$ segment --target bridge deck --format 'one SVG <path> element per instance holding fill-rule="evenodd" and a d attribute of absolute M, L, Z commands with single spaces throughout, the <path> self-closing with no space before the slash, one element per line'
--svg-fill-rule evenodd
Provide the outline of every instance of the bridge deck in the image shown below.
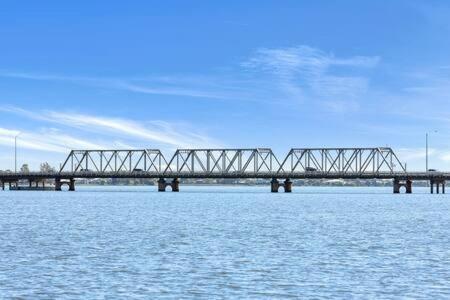
<path fill-rule="evenodd" d="M 198 172 L 193 173 L 183 172 L 148 172 L 144 171 L 134 172 L 100 172 L 83 171 L 79 172 L 40 172 L 12 173 L 0 172 L 0 181 L 28 180 L 51 179 L 61 178 L 59 179 L 69 179 L 73 178 L 78 179 L 109 178 L 148 178 L 152 179 L 165 178 L 218 179 L 224 178 L 237 179 L 266 179 L 277 178 L 281 179 L 285 178 L 294 179 L 392 179 L 396 178 L 402 180 L 408 179 L 413 180 L 431 180 L 434 178 L 439 179 L 450 180 L 450 173 L 446 172 L 390 172 L 368 173 L 350 173 L 352 172 L 338 173 L 310 172 L 295 173 L 277 172 L 264 172 L 260 173 L 248 172 L 242 173 L 228 172 L 224 173 Z"/>

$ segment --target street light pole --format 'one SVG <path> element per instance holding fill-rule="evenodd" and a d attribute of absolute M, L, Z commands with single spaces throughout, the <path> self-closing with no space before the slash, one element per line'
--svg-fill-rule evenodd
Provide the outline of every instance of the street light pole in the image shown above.
<path fill-rule="evenodd" d="M 14 137 L 15 143 L 15 173 L 17 173 L 17 139 L 21 133 L 20 132 Z"/>
<path fill-rule="evenodd" d="M 426 133 L 426 172 L 428 172 L 428 133 Z"/>
<path fill-rule="evenodd" d="M 427 131 L 426 136 L 426 172 L 428 172 L 429 168 L 429 150 L 428 143 L 429 145 L 428 138 L 429 134 Z M 439 131 L 435 130 L 432 132 L 436 133 Z"/>

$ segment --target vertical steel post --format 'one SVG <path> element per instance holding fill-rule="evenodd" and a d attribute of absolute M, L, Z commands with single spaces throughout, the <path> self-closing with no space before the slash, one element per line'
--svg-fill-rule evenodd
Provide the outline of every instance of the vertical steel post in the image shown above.
<path fill-rule="evenodd" d="M 428 172 L 428 133 L 426 133 L 426 170 L 424 171 Z"/>

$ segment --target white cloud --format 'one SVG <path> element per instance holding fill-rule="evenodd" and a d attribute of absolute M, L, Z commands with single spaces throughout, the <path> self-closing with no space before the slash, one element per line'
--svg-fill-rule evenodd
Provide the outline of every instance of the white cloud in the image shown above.
<path fill-rule="evenodd" d="M 15 107 L 7 106 L 5 107 L 0 107 L 0 111 L 13 113 L 33 119 L 62 125 L 83 130 L 83 131 L 94 132 L 101 135 L 120 136 L 127 138 L 134 138 L 141 141 L 143 147 L 148 148 L 149 142 L 157 146 L 161 146 L 173 148 L 217 147 L 220 147 L 221 143 L 205 135 L 200 133 L 186 125 L 173 124 L 165 121 L 153 121 L 144 123 L 122 118 L 115 118 L 89 115 L 85 114 L 51 111 L 33 112 Z M 85 144 L 84 146 L 91 148 L 92 145 Z"/>
<path fill-rule="evenodd" d="M 444 161 L 449 162 L 450 162 L 450 152 L 445 152 L 447 153 L 442 154 L 440 158 Z"/>
<path fill-rule="evenodd" d="M 368 78 L 360 76 L 339 75 L 333 74 L 332 67 L 346 68 L 373 68 L 379 63 L 380 57 L 372 57 L 356 56 L 348 58 L 338 58 L 331 54 L 326 53 L 318 49 L 306 46 L 298 46 L 298 47 L 270 49 L 265 48 L 257 50 L 254 56 L 241 65 L 249 70 L 260 71 L 274 75 L 278 81 L 279 88 L 296 100 L 317 99 L 323 102 L 324 106 L 333 110 L 341 111 L 345 109 L 357 107 L 356 101 L 360 95 L 367 91 L 368 87 Z M 351 70 L 346 72 L 351 75 Z"/>
<path fill-rule="evenodd" d="M 20 134 L 17 139 L 18 147 L 25 149 L 38 150 L 38 151 L 62 153 L 68 153 L 71 149 L 78 148 L 99 149 L 103 148 L 103 145 L 94 143 L 65 134 L 63 134 L 53 129 L 43 129 L 36 133 L 27 131 L 6 129 L 4 128 L 0 128 L 0 145 L 14 147 L 15 137 Z"/>
<path fill-rule="evenodd" d="M 396 152 L 399 158 L 406 161 L 417 160 L 421 160 L 425 159 L 426 155 L 426 149 L 424 148 L 401 148 L 396 151 Z M 428 152 L 429 156 L 434 156 L 436 153 L 436 149 L 430 148 L 429 147 Z"/>
<path fill-rule="evenodd" d="M 318 49 L 307 46 L 300 46 L 296 47 L 270 49 L 264 48 L 257 50 L 255 55 L 247 61 L 243 63 L 243 67 L 256 68 L 261 68 L 265 70 L 272 71 L 282 75 L 291 75 L 291 73 L 303 73 L 309 75 L 318 75 L 324 72 L 328 68 L 332 66 L 367 67 L 373 67 L 377 65 L 380 59 L 379 57 L 371 57 L 357 56 L 345 59 L 337 58 L 332 54 L 328 54 Z"/>
<path fill-rule="evenodd" d="M 5 77 L 29 80 L 46 81 L 57 81 L 96 87 L 120 90 L 136 93 L 159 95 L 178 96 L 197 98 L 220 99 L 231 99 L 236 98 L 242 100 L 246 100 L 244 93 L 222 86 L 211 86 L 212 79 L 204 77 L 199 78 L 190 76 L 185 76 L 184 78 L 168 77 L 126 78 L 128 79 L 120 78 L 96 77 L 74 76 L 53 75 L 25 72 L 10 72 L 0 71 L 0 76 Z"/>
<path fill-rule="evenodd" d="M 50 74 L 39 74 L 27 72 L 16 72 L 0 71 L 0 76 L 27 80 L 58 81 L 136 93 L 222 100 L 270 102 L 278 102 L 282 99 L 292 101 L 317 99 L 324 102 L 326 108 L 341 107 L 343 102 L 354 102 L 368 87 L 368 78 L 361 76 L 352 76 L 352 70 L 345 70 L 345 75 L 334 75 L 332 68 L 371 68 L 376 66 L 381 58 L 374 56 L 356 56 L 345 58 L 336 57 L 331 53 L 327 53 L 319 49 L 307 46 L 268 49 L 264 48 L 256 50 L 253 56 L 241 64 L 239 70 L 232 68 L 227 71 L 208 75 L 157 76 L 120 78 L 54 75 Z M 266 78 L 267 74 L 275 75 L 276 79 Z M 326 103 L 336 100 L 336 104 Z M 353 103 L 350 107 L 356 107 Z"/>

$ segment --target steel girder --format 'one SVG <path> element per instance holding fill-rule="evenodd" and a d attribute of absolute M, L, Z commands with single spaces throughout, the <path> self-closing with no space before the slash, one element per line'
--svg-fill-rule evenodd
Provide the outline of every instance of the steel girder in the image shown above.
<path fill-rule="evenodd" d="M 208 175 L 217 174 L 226 174 L 239 176 L 239 174 L 264 174 L 276 172 L 281 165 L 273 153 L 271 149 L 263 148 L 256 148 L 254 149 L 181 149 L 177 150 L 171 159 L 165 171 L 165 175 L 178 174 L 184 174 L 188 173 L 193 175 L 200 174 Z"/>
<path fill-rule="evenodd" d="M 391 148 L 384 147 L 382 148 L 292 148 L 282 163 L 278 173 L 282 174 L 303 173 L 342 174 L 372 174 L 385 173 L 406 172 L 405 168 L 399 160 Z"/>
<path fill-rule="evenodd" d="M 72 150 L 60 168 L 60 172 L 69 172 L 76 173 L 80 172 L 111 173 L 132 173 L 141 172 L 162 173 L 167 165 L 167 162 L 160 151 L 155 149 L 141 149 L 139 150 Z"/>
<path fill-rule="evenodd" d="M 227 178 L 234 177 L 266 177 L 270 175 L 287 178 L 296 175 L 303 174 L 315 177 L 319 175 L 359 175 L 387 173 L 391 174 L 406 173 L 406 170 L 391 148 L 383 147 L 379 148 L 292 148 L 281 164 L 270 148 L 234 149 L 178 149 L 168 162 L 159 149 L 126 150 L 72 150 L 59 170 L 60 173 L 67 173 L 84 174 L 88 173 L 102 175 L 115 174 L 130 175 L 145 174 L 166 177 L 172 177 L 192 175 L 194 177 L 206 177 L 223 175 Z"/>

